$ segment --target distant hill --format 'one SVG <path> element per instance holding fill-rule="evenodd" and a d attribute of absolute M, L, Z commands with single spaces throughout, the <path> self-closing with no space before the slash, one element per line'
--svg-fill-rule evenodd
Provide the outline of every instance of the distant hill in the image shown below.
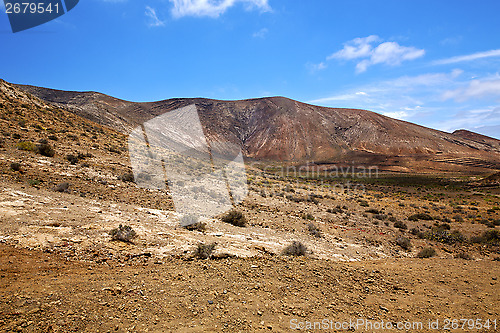
<path fill-rule="evenodd" d="M 486 144 L 496 148 L 500 148 L 500 140 L 487 136 L 473 132 L 467 130 L 461 129 L 462 130 L 457 130 L 453 132 L 454 135 L 471 140 L 477 142 Z"/>
<path fill-rule="evenodd" d="M 454 133 L 447 133 L 388 117 L 366 110 L 321 107 L 296 101 L 283 97 L 274 97 L 232 101 L 226 101 L 198 98 L 177 98 L 154 102 L 140 103 L 126 101 L 95 92 L 71 92 L 24 85 L 16 85 L 21 89 L 49 103 L 56 105 L 95 122 L 115 129 L 125 134 L 141 123 L 169 111 L 195 103 L 206 134 L 212 140 L 224 139 L 239 145 L 247 158 L 261 161 L 282 162 L 311 162 L 319 164 L 351 163 L 380 165 L 384 170 L 405 172 L 414 171 L 461 171 L 472 168 L 500 170 L 500 141 L 471 132 L 462 130 Z"/>

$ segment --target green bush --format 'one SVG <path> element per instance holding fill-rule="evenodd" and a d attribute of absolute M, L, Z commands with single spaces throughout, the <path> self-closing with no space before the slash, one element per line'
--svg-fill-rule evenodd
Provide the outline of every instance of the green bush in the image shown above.
<path fill-rule="evenodd" d="M 39 180 L 29 180 L 28 183 L 32 186 L 37 186 L 41 184 L 41 181 Z"/>
<path fill-rule="evenodd" d="M 432 257 L 436 255 L 436 252 L 434 248 L 430 247 L 425 247 L 427 248 L 423 248 L 417 255 L 418 258 L 428 258 Z"/>
<path fill-rule="evenodd" d="M 301 215 L 301 218 L 305 220 L 313 220 L 315 219 L 313 215 L 309 213 L 305 213 Z"/>
<path fill-rule="evenodd" d="M 423 239 L 427 239 L 433 241 L 435 241 L 447 244 L 452 244 L 464 242 L 467 239 L 462 235 L 460 231 L 456 230 L 450 231 L 443 227 L 443 225 L 439 225 L 434 227 L 429 231 L 422 234 L 418 236 Z"/>
<path fill-rule="evenodd" d="M 16 146 L 18 150 L 31 151 L 35 151 L 36 149 L 36 147 L 34 143 L 29 141 L 24 141 L 17 143 Z"/>

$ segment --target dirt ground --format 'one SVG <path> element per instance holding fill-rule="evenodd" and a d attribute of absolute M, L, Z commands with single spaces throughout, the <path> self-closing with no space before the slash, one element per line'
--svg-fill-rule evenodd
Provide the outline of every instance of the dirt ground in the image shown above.
<path fill-rule="evenodd" d="M 411 323 L 420 321 L 425 324 L 423 330 L 406 330 L 430 332 L 427 326 L 428 320 L 439 320 L 443 325 L 446 319 L 498 319 L 500 311 L 499 262 L 450 259 L 394 259 L 345 263 L 299 257 L 267 256 L 256 258 L 231 258 L 215 260 L 187 260 L 171 258 L 160 261 L 148 258 L 125 263 L 110 261 L 101 264 L 79 261 L 69 261 L 59 255 L 0 245 L 0 310 L 1 314 L 0 327 L 2 331 L 37 332 L 224 332 L 293 331 L 294 323 L 327 319 L 335 322 L 357 320 Z M 361 326 L 357 331 L 370 331 Z M 499 329 L 489 328 L 493 333 Z"/>

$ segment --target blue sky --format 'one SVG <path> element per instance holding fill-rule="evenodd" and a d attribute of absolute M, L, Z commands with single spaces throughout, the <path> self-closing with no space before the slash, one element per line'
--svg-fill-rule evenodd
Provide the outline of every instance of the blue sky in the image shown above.
<path fill-rule="evenodd" d="M 62 17 L 41 26 L 15 34 L 11 32 L 6 13 L 0 13 L 0 77 L 10 82 L 36 85 L 65 90 L 97 91 L 131 101 L 150 101 L 178 97 L 205 97 L 219 99 L 241 99 L 277 95 L 324 106 L 362 108 L 445 131 L 464 128 L 500 138 L 500 5 L 500 1 L 426 0 L 343 1 L 239 0 L 81 0 L 77 7 Z"/>

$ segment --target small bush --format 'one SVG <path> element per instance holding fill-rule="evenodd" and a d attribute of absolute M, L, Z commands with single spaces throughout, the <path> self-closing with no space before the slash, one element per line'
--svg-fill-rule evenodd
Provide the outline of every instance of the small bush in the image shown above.
<path fill-rule="evenodd" d="M 418 236 L 423 239 L 427 239 L 433 241 L 435 241 L 447 244 L 451 244 L 464 242 L 466 239 L 461 232 L 457 230 L 449 231 L 449 225 L 445 224 L 436 224 L 430 231 L 423 233 L 419 234 Z"/>
<path fill-rule="evenodd" d="M 48 139 L 54 141 L 58 141 L 58 137 L 54 135 L 50 135 L 49 134 Z"/>
<path fill-rule="evenodd" d="M 472 258 L 468 253 L 464 252 L 460 252 L 459 254 L 455 256 L 455 258 L 467 260 L 472 260 Z"/>
<path fill-rule="evenodd" d="M 19 172 L 21 169 L 21 164 L 16 162 L 12 163 L 11 162 L 10 168 L 14 171 Z"/>
<path fill-rule="evenodd" d="M 18 150 L 31 151 L 35 151 L 36 149 L 36 147 L 34 143 L 29 141 L 24 141 L 17 143 L 16 146 Z"/>
<path fill-rule="evenodd" d="M 74 155 L 70 154 L 69 153 L 66 157 L 66 158 L 70 163 L 70 164 L 74 165 L 77 164 L 78 160 L 78 157 Z"/>
<path fill-rule="evenodd" d="M 434 220 L 434 218 L 428 214 L 426 213 L 416 213 L 418 214 L 414 214 L 408 217 L 408 220 L 412 221 L 425 220 Z"/>
<path fill-rule="evenodd" d="M 300 242 L 298 241 L 293 241 L 291 244 L 284 248 L 283 252 L 281 252 L 285 255 L 294 256 L 303 256 L 305 255 L 307 251 L 307 247 Z"/>
<path fill-rule="evenodd" d="M 312 223 L 309 223 L 308 226 L 308 230 L 311 235 L 315 237 L 320 238 L 322 237 L 322 234 L 321 229 Z"/>
<path fill-rule="evenodd" d="M 29 185 L 33 186 L 37 186 L 41 184 L 41 181 L 39 180 L 30 180 L 28 181 Z"/>
<path fill-rule="evenodd" d="M 119 179 L 120 180 L 124 182 L 134 182 L 134 174 L 132 172 L 128 172 L 118 177 Z"/>
<path fill-rule="evenodd" d="M 368 213 L 375 214 L 380 214 L 381 212 L 379 210 L 372 208 L 365 211 Z"/>
<path fill-rule="evenodd" d="M 246 225 L 246 219 L 241 211 L 233 210 L 232 210 L 222 217 L 221 219 L 223 222 L 231 224 L 235 226 L 241 227 L 245 227 Z"/>
<path fill-rule="evenodd" d="M 313 215 L 309 213 L 305 213 L 301 215 L 301 218 L 305 220 L 313 220 L 315 219 Z"/>
<path fill-rule="evenodd" d="M 369 203 L 365 200 L 360 200 L 359 203 L 360 206 L 365 207 L 369 207 Z"/>
<path fill-rule="evenodd" d="M 194 252 L 194 257 L 201 259 L 209 259 L 212 255 L 213 252 L 217 244 L 216 243 L 208 244 L 199 243 L 196 248 Z"/>
<path fill-rule="evenodd" d="M 327 212 L 330 213 L 335 213 L 333 214 L 341 213 L 343 212 L 343 208 L 339 205 L 338 204 L 335 208 L 331 209 L 327 209 Z"/>
<path fill-rule="evenodd" d="M 436 255 L 436 252 L 434 248 L 430 247 L 425 247 L 427 248 L 423 248 L 417 255 L 418 258 L 428 258 L 432 257 Z"/>
<path fill-rule="evenodd" d="M 405 250 L 408 251 L 411 249 L 411 243 L 410 239 L 401 236 L 396 239 L 396 244 L 398 245 Z"/>
<path fill-rule="evenodd" d="M 472 237 L 471 239 L 470 239 L 472 243 L 479 243 L 495 245 L 499 245 L 500 243 L 500 231 L 498 230 L 485 230 L 481 236 Z"/>
<path fill-rule="evenodd" d="M 137 236 L 136 232 L 129 226 L 126 225 L 124 226 L 120 224 L 119 227 L 114 229 L 109 232 L 113 241 L 120 241 L 130 243 L 132 243 L 132 239 L 136 238 Z"/>
<path fill-rule="evenodd" d="M 53 148 L 47 143 L 41 143 L 36 146 L 36 149 L 37 153 L 43 156 L 49 157 L 53 157 L 55 154 L 55 152 Z"/>
<path fill-rule="evenodd" d="M 69 192 L 69 190 L 70 184 L 68 182 L 64 182 L 59 184 L 53 189 L 57 192 Z"/>
<path fill-rule="evenodd" d="M 495 224 L 494 223 L 487 220 L 487 219 L 483 219 L 478 222 L 482 224 L 483 224 L 488 227 L 490 228 L 494 228 L 495 226 Z"/>
<path fill-rule="evenodd" d="M 377 214 L 373 215 L 374 218 L 379 220 L 383 220 L 387 219 L 388 216 L 384 214 Z"/>
<path fill-rule="evenodd" d="M 180 218 L 180 225 L 190 231 L 194 231 L 194 230 L 202 232 L 206 231 L 206 224 L 202 222 L 199 222 L 199 217 L 195 215 L 188 214 L 184 215 Z"/>
<path fill-rule="evenodd" d="M 399 229 L 401 230 L 405 230 L 407 229 L 407 225 L 403 222 L 402 221 L 398 221 L 394 223 L 394 227 Z"/>
<path fill-rule="evenodd" d="M 187 230 L 192 231 L 196 231 L 194 230 L 201 232 L 205 232 L 206 230 L 206 224 L 202 222 L 198 222 L 196 223 L 184 226 Z"/>

